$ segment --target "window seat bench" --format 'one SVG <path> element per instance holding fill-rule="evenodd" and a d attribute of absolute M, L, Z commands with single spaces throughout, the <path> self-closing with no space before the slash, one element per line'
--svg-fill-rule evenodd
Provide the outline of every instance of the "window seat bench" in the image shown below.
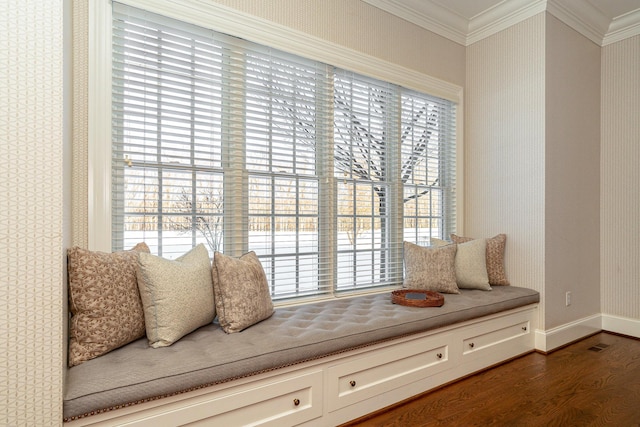
<path fill-rule="evenodd" d="M 64 403 L 64 421 L 71 425 L 108 425 L 131 423 L 126 425 L 173 425 L 212 419 L 226 425 L 258 423 L 244 418 L 250 415 L 280 425 L 304 423 L 327 425 L 344 422 L 504 360 L 532 351 L 534 347 L 532 330 L 539 294 L 534 290 L 512 286 L 495 286 L 492 291 L 462 290 L 460 295 L 446 294 L 443 307 L 416 308 L 393 304 L 389 293 L 343 298 L 295 306 L 278 307 L 273 316 L 239 333 L 225 334 L 216 323 L 200 328 L 167 348 L 150 348 L 144 338 L 67 370 Z M 358 383 L 345 374 L 364 370 Z M 287 402 L 283 410 L 271 409 L 282 397 Z M 478 352 L 474 362 L 464 362 L 468 352 Z M 253 404 L 252 411 L 243 410 Z"/>

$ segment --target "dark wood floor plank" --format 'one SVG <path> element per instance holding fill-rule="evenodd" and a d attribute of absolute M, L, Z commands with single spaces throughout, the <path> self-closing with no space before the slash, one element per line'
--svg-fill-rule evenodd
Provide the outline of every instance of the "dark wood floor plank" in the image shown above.
<path fill-rule="evenodd" d="M 640 340 L 602 332 L 547 355 L 532 353 L 490 370 L 485 371 L 400 405 L 347 424 L 352 427 L 484 426 L 640 426 Z"/>

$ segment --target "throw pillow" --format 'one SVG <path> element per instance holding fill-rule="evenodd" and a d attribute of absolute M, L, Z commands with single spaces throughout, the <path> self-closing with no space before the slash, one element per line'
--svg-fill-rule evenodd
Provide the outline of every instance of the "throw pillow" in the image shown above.
<path fill-rule="evenodd" d="M 458 245 L 455 262 L 456 278 L 458 287 L 462 289 L 472 289 L 491 290 L 489 282 L 486 264 L 486 244 L 483 238 L 482 240 L 476 240 L 456 244 Z M 432 238 L 431 243 L 437 246 L 442 246 L 450 243 L 443 240 Z"/>
<path fill-rule="evenodd" d="M 144 311 L 147 337 L 150 346 L 155 348 L 169 346 L 190 332 L 213 321 L 215 313 L 211 275 L 211 265 L 208 252 L 202 243 L 173 261 L 149 254 L 140 254 L 138 270 L 138 283 Z"/>
<path fill-rule="evenodd" d="M 511 284 L 507 278 L 504 263 L 504 258 L 506 242 L 506 234 L 499 234 L 486 240 L 486 266 L 490 285 L 502 285 L 506 286 Z M 463 237 L 452 234 L 451 237 L 454 242 L 458 243 L 462 243 L 474 240 L 473 238 Z"/>
<path fill-rule="evenodd" d="M 235 258 L 216 252 L 213 260 L 212 273 L 216 307 L 219 322 L 223 330 L 227 333 L 239 332 L 246 328 L 271 316 L 274 312 L 274 307 L 272 302 L 265 272 L 255 252 L 250 252 L 243 255 L 239 258 Z"/>
<path fill-rule="evenodd" d="M 456 282 L 455 267 L 456 245 L 449 245 L 435 248 L 423 247 L 417 245 L 409 242 L 404 242 L 404 260 L 405 276 L 403 285 L 407 288 L 422 289 L 445 293 L 459 294 L 459 291 Z"/>
<path fill-rule="evenodd" d="M 149 253 L 149 249 L 146 244 L 140 243 L 131 250 L 108 253 L 87 250 L 77 247 L 69 248 L 68 254 L 69 308 L 71 313 L 68 363 L 71 367 L 109 352 L 144 336 L 145 332 L 144 314 L 137 284 L 136 272 L 139 252 Z"/>

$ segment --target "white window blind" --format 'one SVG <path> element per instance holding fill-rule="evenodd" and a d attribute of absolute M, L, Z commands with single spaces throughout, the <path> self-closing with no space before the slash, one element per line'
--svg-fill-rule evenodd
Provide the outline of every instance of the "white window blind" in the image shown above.
<path fill-rule="evenodd" d="M 397 132 L 398 101 L 397 88 L 390 84 L 342 70 L 336 70 L 334 80 L 334 172 L 337 179 L 338 256 L 337 273 L 337 286 L 338 290 L 398 283 L 401 279 L 396 273 L 400 270 L 402 259 L 393 255 L 392 246 L 402 243 L 393 239 L 390 226 L 393 215 L 390 184 L 394 174 L 392 152 Z"/>
<path fill-rule="evenodd" d="M 400 140 L 402 153 L 400 175 L 404 190 L 404 239 L 423 246 L 430 245 L 431 237 L 449 240 L 451 232 L 455 232 L 455 195 L 456 163 L 455 136 L 455 105 L 450 102 L 413 91 L 403 89 L 401 99 L 401 123 Z"/>
<path fill-rule="evenodd" d="M 342 69 L 113 2 L 112 191 L 112 248 L 122 250 L 144 240 L 154 253 L 173 259 L 199 243 L 205 243 L 211 254 L 218 250 L 236 256 L 254 250 L 263 264 L 274 298 L 305 297 L 402 283 L 402 243 L 404 239 L 423 243 L 429 237 L 446 237 L 455 223 L 455 104 Z"/>

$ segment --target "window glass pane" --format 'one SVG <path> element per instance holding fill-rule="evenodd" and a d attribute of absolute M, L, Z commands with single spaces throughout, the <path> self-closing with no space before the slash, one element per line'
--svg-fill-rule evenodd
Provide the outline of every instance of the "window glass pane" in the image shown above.
<path fill-rule="evenodd" d="M 454 114 L 449 102 L 415 92 L 404 90 L 401 99 L 401 175 L 404 186 L 404 239 L 425 246 L 430 244 L 430 238 L 448 239 L 455 226 L 455 201 L 453 195 L 455 184 L 455 138 L 453 131 Z"/>
<path fill-rule="evenodd" d="M 393 85 L 337 69 L 334 81 L 334 173 L 337 183 L 338 253 L 337 290 L 343 290 L 368 287 L 384 284 L 401 283 L 401 277 L 388 274 L 391 264 L 402 262 L 390 251 L 393 245 L 389 217 L 390 188 L 387 182 L 391 178 L 393 164 L 389 157 L 390 136 L 395 132 L 396 89 Z"/>
<path fill-rule="evenodd" d="M 221 166 L 222 144 L 221 131 L 222 115 L 221 102 L 222 46 L 187 25 L 172 27 L 161 21 L 147 20 L 151 15 L 120 14 L 115 10 L 113 33 L 113 145 L 112 176 L 114 249 L 128 248 L 144 239 L 153 252 L 168 258 L 179 256 L 198 243 L 205 243 L 211 252 L 222 249 L 222 184 Z"/>

